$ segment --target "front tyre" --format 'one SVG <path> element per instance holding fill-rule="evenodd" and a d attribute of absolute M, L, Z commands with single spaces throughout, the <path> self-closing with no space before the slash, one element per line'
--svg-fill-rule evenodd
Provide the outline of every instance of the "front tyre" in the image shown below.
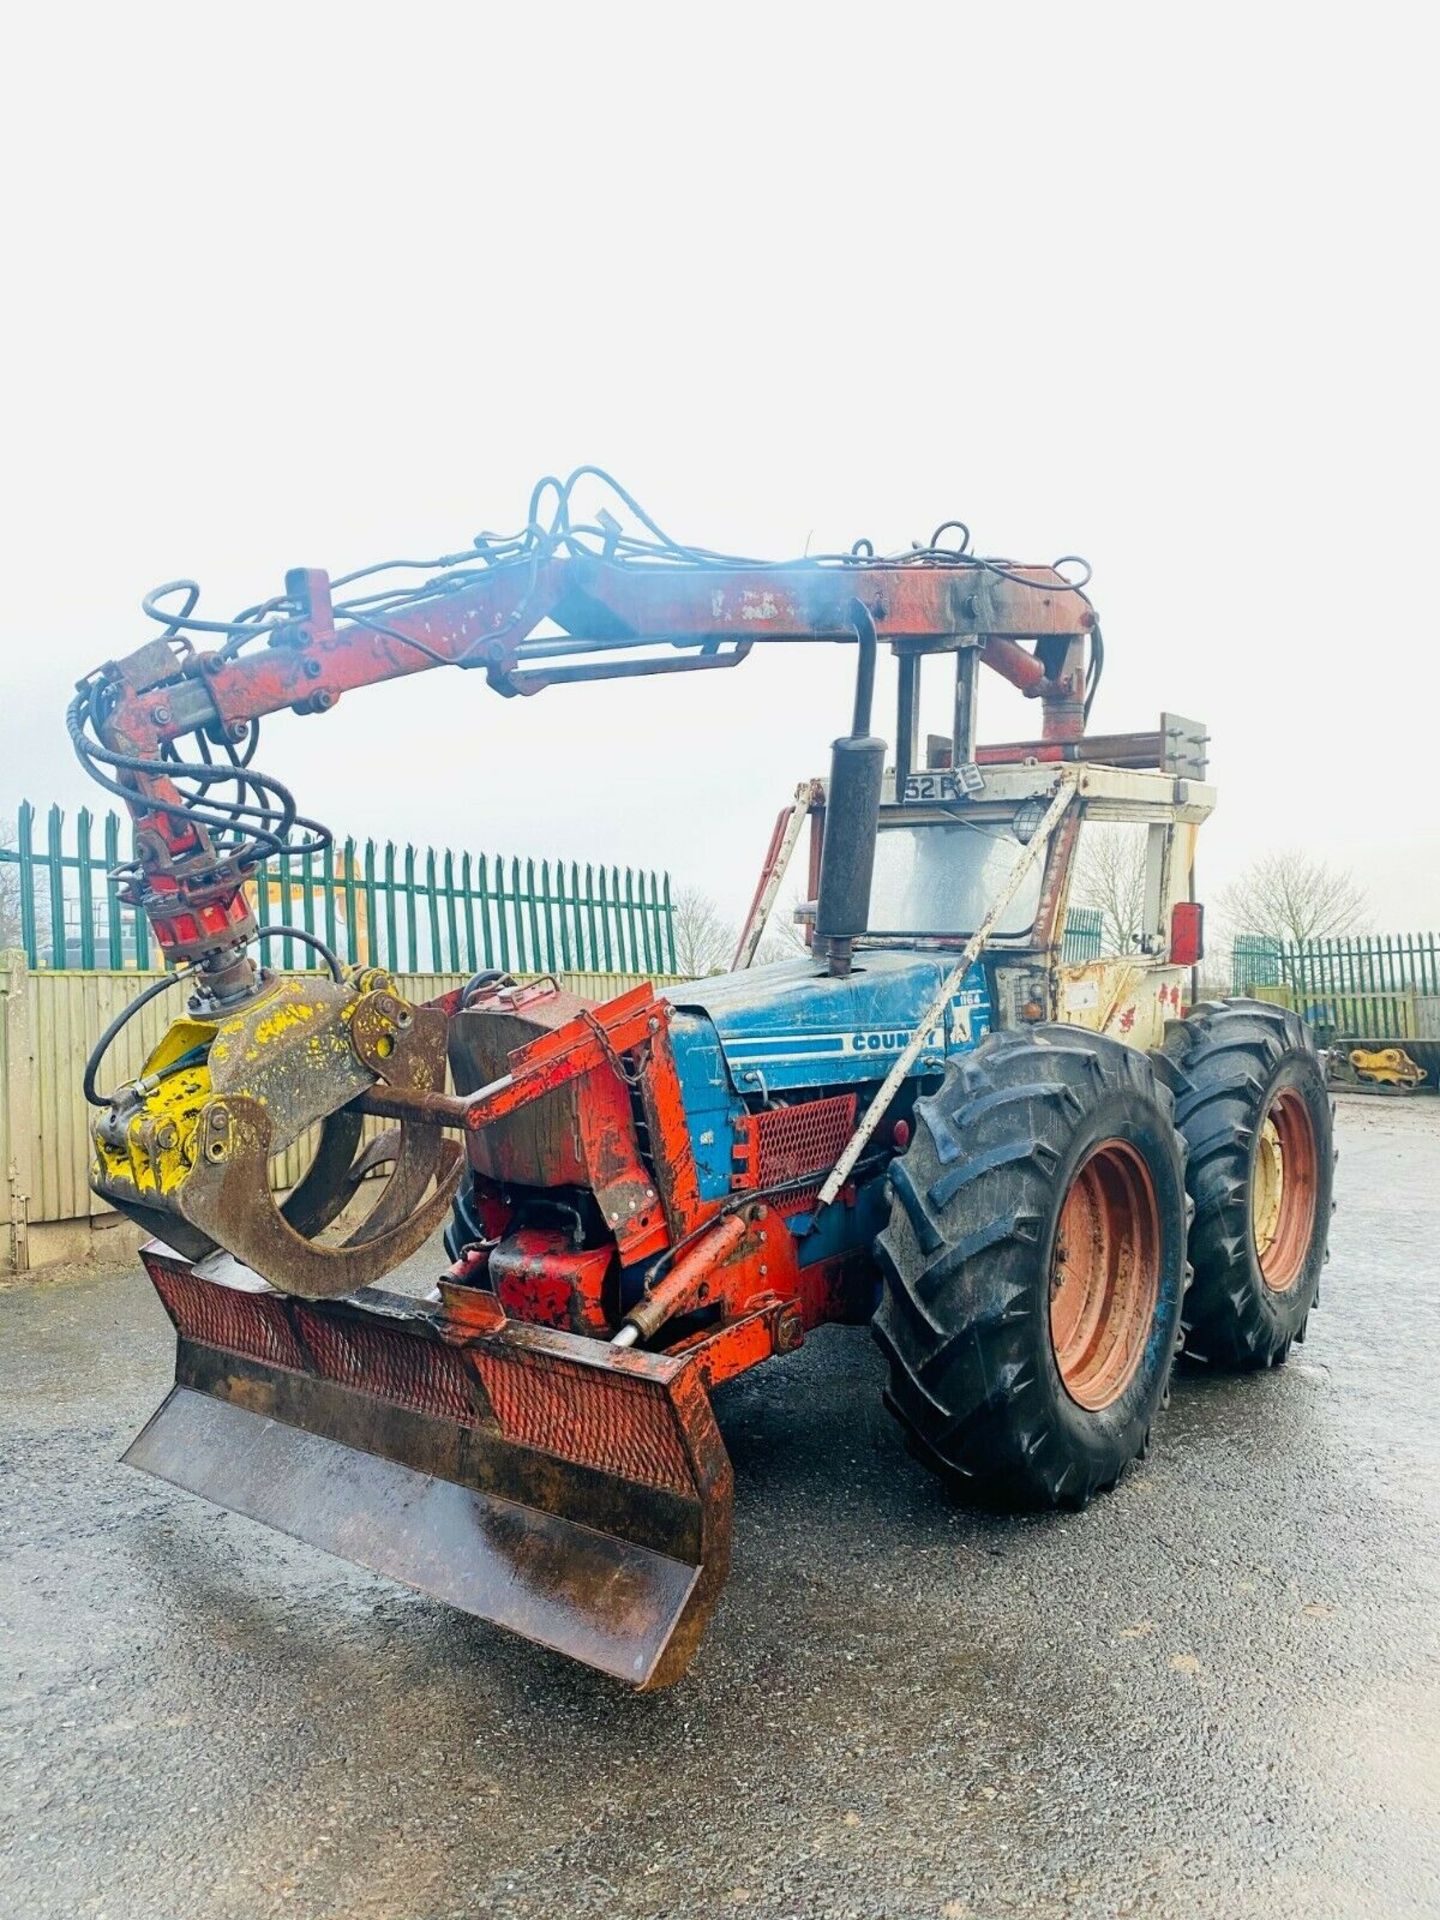
<path fill-rule="evenodd" d="M 1334 1156 L 1332 1110 L 1321 1065 L 1309 1030 L 1294 1012 L 1267 1003 L 1239 999 L 1198 1004 L 1185 1020 L 1169 1024 L 1163 1049 L 1176 1095 L 1176 1118 L 1189 1146 L 1187 1178 L 1195 1208 L 1190 1253 L 1196 1280 L 1186 1303 L 1186 1351 L 1192 1358 L 1232 1369 L 1255 1369 L 1282 1364 L 1316 1302 L 1331 1218 Z"/>
<path fill-rule="evenodd" d="M 1187 1274 L 1183 1148 L 1173 1126 L 1170 1095 L 1145 1056 L 1101 1036 L 1059 1026 L 993 1034 L 949 1069 L 939 1092 L 916 1102 L 913 1138 L 890 1172 L 892 1214 L 875 1247 L 886 1285 L 872 1328 L 890 1368 L 886 1400 L 919 1458 L 979 1499 L 1007 1506 L 1083 1505 L 1143 1452 L 1169 1380 Z"/>

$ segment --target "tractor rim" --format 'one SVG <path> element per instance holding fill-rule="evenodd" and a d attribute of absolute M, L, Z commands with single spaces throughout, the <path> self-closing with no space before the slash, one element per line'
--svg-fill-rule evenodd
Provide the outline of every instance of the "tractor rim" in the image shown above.
<path fill-rule="evenodd" d="M 1111 1405 L 1126 1389 L 1141 1365 L 1153 1323 L 1159 1288 L 1161 1227 L 1153 1180 L 1144 1158 L 1131 1143 L 1112 1137 L 1091 1149 L 1074 1173 L 1059 1213 L 1050 1276 L 1050 1334 L 1057 1367 L 1067 1394 L 1082 1407 L 1094 1411 Z"/>
<path fill-rule="evenodd" d="M 1270 1103 L 1259 1132 L 1252 1183 L 1252 1236 L 1262 1279 L 1271 1292 L 1285 1292 L 1295 1285 L 1304 1268 L 1313 1233 L 1318 1187 L 1318 1151 L 1314 1126 L 1307 1105 L 1297 1089 L 1282 1089 Z"/>

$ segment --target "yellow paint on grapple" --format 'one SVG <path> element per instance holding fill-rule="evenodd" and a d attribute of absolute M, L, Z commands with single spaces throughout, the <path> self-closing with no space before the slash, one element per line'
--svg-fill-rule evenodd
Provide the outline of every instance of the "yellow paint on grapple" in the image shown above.
<path fill-rule="evenodd" d="M 407 1006 L 380 971 L 368 968 L 342 983 L 318 974 L 277 976 L 243 1006 L 214 1020 L 185 1017 L 173 1023 L 151 1054 L 139 1079 L 119 1089 L 93 1127 L 92 1185 L 99 1196 L 193 1259 L 219 1246 L 266 1268 L 268 1278 L 301 1293 L 337 1293 L 376 1278 L 385 1261 L 402 1259 L 435 1223 L 437 1202 L 424 1193 L 439 1176 L 453 1185 L 459 1165 L 432 1125 L 396 1129 L 393 1151 L 359 1158 L 362 1117 L 355 1103 L 379 1080 L 398 1079 L 408 1090 L 437 1091 L 444 1082 L 443 1015 Z M 318 1247 L 318 1235 L 339 1218 L 366 1173 L 387 1162 L 393 1167 L 390 1182 L 372 1213 L 344 1244 L 358 1249 L 346 1259 Z M 281 1207 L 270 1191 L 269 1162 L 319 1122 L 324 1127 L 310 1172 Z"/>

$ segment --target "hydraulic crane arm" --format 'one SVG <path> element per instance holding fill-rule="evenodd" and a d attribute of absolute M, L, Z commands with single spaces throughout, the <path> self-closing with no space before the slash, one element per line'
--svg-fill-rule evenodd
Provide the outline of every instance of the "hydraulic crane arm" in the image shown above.
<path fill-rule="evenodd" d="M 244 887 L 266 857 L 329 837 L 297 814 L 286 788 L 251 765 L 259 720 L 282 709 L 319 715 L 352 690 L 448 664 L 482 672 L 496 692 L 514 697 L 568 682 L 732 668 L 761 643 L 854 641 L 854 600 L 860 600 L 907 670 L 922 653 L 951 650 L 962 657 L 957 686 L 980 660 L 1043 705 L 1043 740 L 1071 741 L 1083 733 L 1087 666 L 1099 649 L 1094 611 L 1079 584 L 1055 567 L 1018 566 L 935 544 L 889 560 L 855 554 L 777 564 L 727 559 L 669 543 L 626 541 L 606 513 L 594 529 L 576 529 L 562 512 L 543 532 L 535 526 L 534 502 L 527 534 L 506 546 L 481 537 L 470 554 L 418 585 L 337 599 L 336 591 L 380 569 L 334 582 L 320 569 L 287 573 L 284 593 L 230 624 L 193 619 L 198 588 L 186 581 L 155 590 L 145 605 L 166 633 L 86 679 L 70 712 L 71 738 L 92 773 L 125 800 L 136 822 L 136 860 L 126 874 L 127 898 L 146 911 L 168 962 L 198 967 L 214 1004 L 227 1005 L 253 991 L 256 970 L 244 951 L 260 935 Z M 916 743 L 902 716 L 896 759 L 910 769 Z M 194 739 L 200 759 L 182 758 L 177 742 Z M 186 597 L 177 612 L 161 603 L 178 591 Z"/>
<path fill-rule="evenodd" d="M 100 1060 L 119 1027 L 102 1036 L 86 1070 L 86 1094 L 101 1111 L 94 1128 L 96 1192 L 193 1258 L 219 1245 L 291 1292 L 318 1298 L 375 1278 L 423 1242 L 447 1204 L 463 1163 L 449 1132 L 472 1132 L 541 1095 L 556 1073 L 605 1079 L 628 1045 L 583 1009 L 567 1028 L 558 1054 L 513 1054 L 510 1069 L 489 1086 L 445 1094 L 446 1046 L 451 1015 L 465 1005 L 411 1008 L 374 967 L 346 970 L 311 933 L 258 926 L 248 883 L 270 856 L 316 851 L 329 843 L 325 829 L 301 817 L 285 785 L 253 764 L 260 721 L 281 709 L 317 716 L 344 693 L 441 666 L 478 670 L 501 696 L 530 695 L 550 685 L 738 665 L 760 643 L 855 643 L 861 666 L 852 736 L 839 743 L 826 800 L 835 828 L 834 924 L 818 924 L 830 966 L 842 972 L 857 924 L 863 924 L 885 743 L 868 733 L 875 658 L 880 640 L 894 649 L 898 662 L 897 772 L 903 777 L 917 758 L 920 658 L 948 652 L 956 659 L 955 758 L 973 756 L 974 683 L 982 661 L 1043 705 L 1041 754 L 1074 751 L 1100 660 L 1100 637 L 1083 585 L 1060 568 L 1018 566 L 968 553 L 968 536 L 879 560 L 867 551 L 774 565 L 677 546 L 616 488 L 653 538 L 626 538 L 609 514 L 578 528 L 568 516 L 574 481 L 537 489 L 526 530 L 511 540 L 482 536 L 468 554 L 392 564 L 333 580 L 325 572 L 297 569 L 282 592 L 228 622 L 196 616 L 199 589 L 191 581 L 156 589 L 145 608 L 164 631 L 81 682 L 68 722 L 79 757 L 135 819 L 135 856 L 123 873 L 123 897 L 147 914 L 168 964 L 189 977 L 184 1013 L 148 1057 L 141 1076 L 106 1096 L 95 1090 Z M 325 951 L 332 978 L 275 974 L 249 950 L 281 932 Z M 310 1171 L 281 1205 L 269 1192 L 269 1163 L 319 1124 Z M 387 1163 L 393 1169 L 377 1203 L 338 1247 L 322 1238 L 338 1226 L 361 1181 Z M 645 994 L 640 1020 L 653 1078 L 668 1016 Z M 362 1143 L 362 1125 L 378 1116 L 400 1123 Z M 555 486 L 557 506 L 544 526 L 536 503 Z"/>

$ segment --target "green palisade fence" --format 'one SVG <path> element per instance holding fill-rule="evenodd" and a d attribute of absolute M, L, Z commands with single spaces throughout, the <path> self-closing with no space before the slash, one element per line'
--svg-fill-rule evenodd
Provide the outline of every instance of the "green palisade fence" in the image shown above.
<path fill-rule="evenodd" d="M 1318 1029 L 1354 1037 L 1412 1038 L 1429 1019 L 1428 1007 L 1440 999 L 1440 934 L 1429 932 L 1330 937 L 1299 942 L 1276 941 L 1253 935 L 1238 935 L 1234 945 L 1232 985 L 1235 992 L 1280 995 Z"/>
<path fill-rule="evenodd" d="M 293 925 L 315 935 L 349 961 L 405 972 L 466 972 L 492 966 L 517 971 L 676 973 L 670 875 L 639 869 L 408 846 L 345 839 L 316 856 L 284 856 L 270 860 L 251 885 L 261 926 Z M 32 969 L 147 969 L 155 964 L 144 914 L 124 905 L 111 875 L 121 860 L 121 819 L 112 811 L 101 821 L 82 808 L 68 837 L 60 807 L 49 808 L 42 837 L 35 808 L 25 801 L 18 810 L 14 848 L 0 847 L 0 874 L 15 873 L 13 925 L 0 931 L 0 943 L 22 946 Z M 323 965 L 313 948 L 283 937 L 269 943 L 270 959 L 287 969 Z"/>
<path fill-rule="evenodd" d="M 1068 910 L 1064 927 L 1061 960 L 1065 966 L 1083 965 L 1101 957 L 1103 937 L 1103 910 L 1094 908 L 1073 907 Z"/>

